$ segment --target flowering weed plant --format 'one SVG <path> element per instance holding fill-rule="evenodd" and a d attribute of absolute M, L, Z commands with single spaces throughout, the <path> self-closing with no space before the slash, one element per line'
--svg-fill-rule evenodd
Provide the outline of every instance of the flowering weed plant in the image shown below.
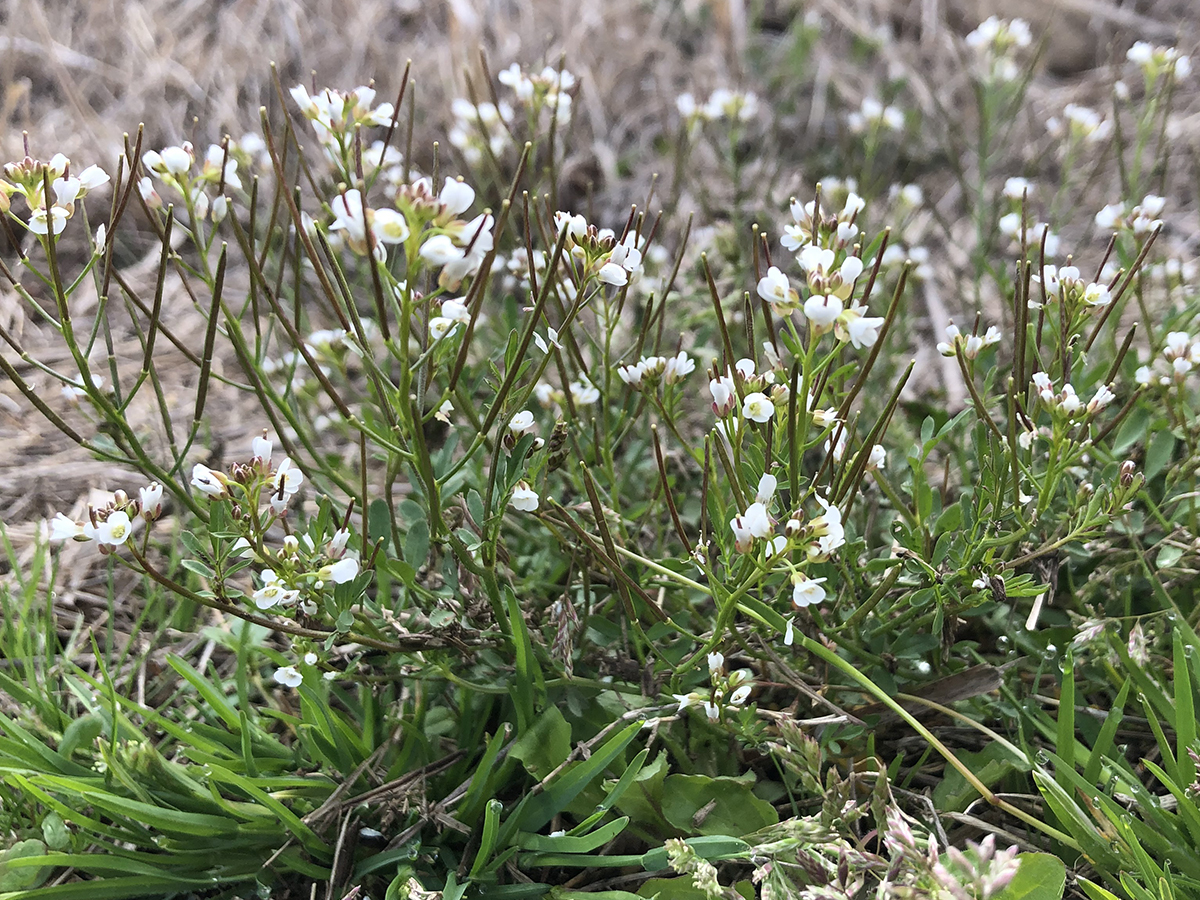
<path fill-rule="evenodd" d="M 1198 894 L 1195 703 L 1196 365 L 1195 296 L 1156 250 L 1166 214 L 1141 164 L 1187 59 L 1167 47 L 1129 50 L 1146 79 L 1130 145 L 1117 143 L 1127 198 L 1095 218 L 1107 241 L 1063 252 L 1059 208 L 1017 175 L 993 194 L 1000 123 L 1022 104 L 1031 36 L 1024 22 L 989 20 L 964 41 L 981 126 L 966 190 L 976 228 L 956 318 L 918 323 L 918 299 L 930 286 L 931 208 L 918 185 L 881 186 L 884 147 L 917 123 L 896 105 L 867 96 L 845 119 L 863 177 L 813 180 L 794 198 L 750 190 L 743 148 L 765 111 L 751 91 L 680 95 L 676 182 L 663 214 L 652 197 L 617 214 L 560 208 L 556 198 L 582 81 L 561 64 L 534 71 L 515 63 L 453 105 L 448 150 L 423 151 L 407 68 L 394 102 L 378 102 L 376 89 L 278 85 L 260 135 L 151 149 L 139 131 L 110 170 L 27 155 L 6 167 L 0 198 L 21 255 L 1 274 L 63 352 L 38 355 L 5 326 L 0 367 L 40 417 L 109 467 L 118 490 L 48 520 L 45 540 L 104 572 L 109 618 L 134 618 L 127 640 L 56 630 L 51 555 L 3 588 L 0 686 L 16 703 L 0 708 L 0 816 L 14 841 L 0 858 L 0 897 L 310 895 L 531 897 L 595 890 L 622 896 L 927 896 L 963 898 L 1061 897 L 1069 865 L 1088 896 Z M 708 146 L 730 188 L 728 243 L 676 213 L 690 153 Z M 1117 126 L 1075 108 L 1050 130 L 1069 171 Z M 156 244 L 151 292 L 122 275 L 122 246 L 148 238 Z M 1155 745 L 1117 745 L 1115 724 L 1135 688 Z M 1075 704 L 1084 694 L 1117 710 L 1109 721 L 1082 719 Z M 187 397 L 165 387 L 168 361 L 192 371 Z M 93 231 L 84 196 L 106 190 L 111 203 Z M 199 336 L 176 330 L 182 310 L 200 317 Z M 141 349 L 132 361 L 112 351 L 121 333 Z"/>

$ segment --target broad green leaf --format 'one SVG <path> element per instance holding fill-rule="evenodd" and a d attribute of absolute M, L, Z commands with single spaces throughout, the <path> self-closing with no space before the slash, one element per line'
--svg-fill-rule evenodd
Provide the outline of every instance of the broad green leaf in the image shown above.
<path fill-rule="evenodd" d="M 955 755 L 966 764 L 985 786 L 992 788 L 1006 775 L 1014 771 L 1028 771 L 1028 765 L 1021 757 L 998 743 L 987 744 L 981 752 L 957 751 Z M 934 787 L 933 800 L 938 809 L 961 812 L 980 795 L 976 789 L 968 783 L 961 773 L 955 768 L 947 766 L 947 770 L 942 780 Z"/>
<path fill-rule="evenodd" d="M 664 786 L 662 809 L 669 822 L 683 834 L 722 835 L 739 835 L 747 834 L 778 823 L 778 815 L 770 804 L 753 795 L 751 782 L 722 777 L 716 778 L 700 775 L 675 775 L 667 776 Z"/>
<path fill-rule="evenodd" d="M 1064 891 L 1066 875 L 1065 866 L 1062 860 L 1053 855 L 1045 853 L 1023 853 L 1018 856 L 1020 864 L 1016 873 L 1011 882 L 999 892 L 993 896 L 993 900 L 1061 900 Z"/>
<path fill-rule="evenodd" d="M 536 719 L 531 727 L 516 740 L 508 754 L 521 761 L 532 776 L 543 779 L 568 758 L 571 751 L 571 728 L 557 706 L 548 706 Z"/>
<path fill-rule="evenodd" d="M 418 569 L 426 562 L 429 553 L 430 541 L 430 531 L 428 522 L 423 519 L 417 519 L 409 524 L 404 546 L 404 561 Z"/>
<path fill-rule="evenodd" d="M 46 847 L 41 840 L 31 839 L 19 841 L 0 853 L 0 890 L 15 891 L 32 888 L 41 882 L 50 872 L 50 868 L 40 863 L 35 865 L 18 867 L 10 864 L 17 860 L 38 858 L 46 856 Z"/>

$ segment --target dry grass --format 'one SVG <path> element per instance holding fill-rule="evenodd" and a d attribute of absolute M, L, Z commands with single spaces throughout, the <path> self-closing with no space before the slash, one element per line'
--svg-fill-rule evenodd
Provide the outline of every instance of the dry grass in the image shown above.
<path fill-rule="evenodd" d="M 779 173 L 770 199 L 779 205 L 825 172 L 805 167 L 808 159 L 828 160 L 838 137 L 841 110 L 878 91 L 886 77 L 908 82 L 900 97 L 929 123 L 956 116 L 969 85 L 963 71 L 960 36 L 990 12 L 1025 15 L 1049 37 L 1030 91 L 1027 117 L 1018 123 L 996 173 L 1059 177 L 1045 152 L 1044 119 L 1072 100 L 1103 106 L 1112 69 L 1132 39 L 1144 37 L 1195 52 L 1200 31 L 1189 0 L 1133 3 L 1097 0 L 814 0 L 806 6 L 825 21 L 825 32 L 801 78 L 782 77 L 765 90 L 763 72 L 778 72 L 791 48 L 786 31 L 805 6 L 784 0 L 749 4 L 736 0 L 583 4 L 528 0 L 449 0 L 442 4 L 407 0 L 140 0 L 5 0 L 0 6 L 0 155 L 18 159 L 25 130 L 34 154 L 46 158 L 59 150 L 84 165 L 95 162 L 112 169 L 126 133 L 144 122 L 147 147 L 190 139 L 199 144 L 256 128 L 259 106 L 277 107 L 268 62 L 274 61 L 284 85 L 301 81 L 346 88 L 374 77 L 382 96 L 395 94 L 406 59 L 414 59 L 420 133 L 430 140 L 445 134 L 450 98 L 465 95 L 468 79 L 483 84 L 482 47 L 493 70 L 516 60 L 528 65 L 565 60 L 582 84 L 576 108 L 576 147 L 565 173 L 603 216 L 645 197 L 653 172 L 669 172 L 674 96 L 687 89 L 699 95 L 721 85 L 760 91 L 783 111 L 761 144 L 760 171 Z M 0 519 L 13 524 L 71 507 L 92 487 L 116 487 L 119 479 L 48 430 L 11 385 L 0 385 Z M 932 125 L 894 163 L 896 177 L 920 182 L 949 227 L 931 240 L 939 270 L 922 295 L 933 320 L 957 308 L 959 256 L 948 236 L 964 225 L 965 203 L 947 170 L 944 132 Z M 1200 136 L 1200 107 L 1193 89 L 1178 105 L 1175 174 L 1169 188 L 1175 222 L 1186 223 L 1196 210 L 1192 163 Z M 53 353 L 48 337 L 0 287 L 0 314 L 35 354 Z M 185 339 L 199 330 L 203 319 L 182 296 L 171 296 L 173 328 Z M 1198 230 L 1186 227 L 1165 235 L 1179 256 L 1196 256 Z M 1079 219 L 1112 200 L 1111 179 L 1101 172 Z M 182 363 L 168 388 L 186 407 L 195 371 Z M 135 364 L 140 351 L 132 332 L 115 335 L 120 365 Z M 219 444 L 253 428 L 228 415 L 215 436 Z M 153 277 L 153 259 L 132 263 L 126 278 L 145 286 Z M 870 62 L 848 64 L 853 46 L 867 40 L 878 46 Z M 685 209 L 705 188 L 702 156 L 692 193 L 682 196 Z M 66 407 L 43 378 L 51 402 Z M 943 386 L 954 400 L 953 372 Z"/>

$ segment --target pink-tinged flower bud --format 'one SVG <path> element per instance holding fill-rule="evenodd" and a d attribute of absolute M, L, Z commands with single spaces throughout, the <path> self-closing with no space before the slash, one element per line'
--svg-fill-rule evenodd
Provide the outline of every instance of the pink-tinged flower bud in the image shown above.
<path fill-rule="evenodd" d="M 1124 487 L 1130 487 L 1135 479 L 1136 465 L 1133 460 L 1126 460 L 1120 465 L 1119 476 L 1120 484 Z"/>
<path fill-rule="evenodd" d="M 710 381 L 710 392 L 713 398 L 712 407 L 715 415 L 723 417 L 731 413 L 736 405 L 736 395 L 734 383 L 731 377 L 724 375 Z"/>

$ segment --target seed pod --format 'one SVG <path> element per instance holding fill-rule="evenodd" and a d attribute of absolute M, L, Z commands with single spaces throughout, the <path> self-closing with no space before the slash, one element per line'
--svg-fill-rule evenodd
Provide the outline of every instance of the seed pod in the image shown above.
<path fill-rule="evenodd" d="M 566 422 L 560 419 L 556 423 L 548 442 L 548 454 L 547 465 L 548 471 L 554 471 L 562 467 L 565 460 L 567 431 Z"/>

